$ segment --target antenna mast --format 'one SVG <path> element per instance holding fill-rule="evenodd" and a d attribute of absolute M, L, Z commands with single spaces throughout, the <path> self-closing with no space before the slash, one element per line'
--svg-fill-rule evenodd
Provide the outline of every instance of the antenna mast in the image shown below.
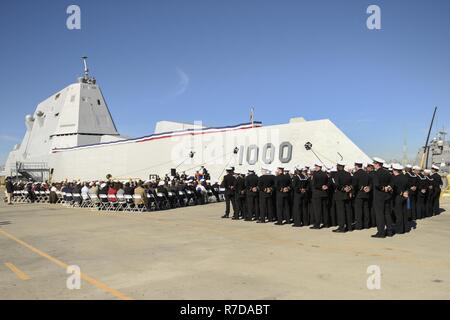
<path fill-rule="evenodd" d="M 86 80 L 89 79 L 89 70 L 87 64 L 87 58 L 88 58 L 87 56 L 83 56 L 82 59 L 83 59 L 84 69 L 84 77 Z"/>

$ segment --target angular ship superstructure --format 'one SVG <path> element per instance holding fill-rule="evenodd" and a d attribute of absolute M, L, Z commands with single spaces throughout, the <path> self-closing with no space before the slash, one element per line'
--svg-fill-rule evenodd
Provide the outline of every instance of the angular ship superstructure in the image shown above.
<path fill-rule="evenodd" d="M 127 139 L 121 136 L 117 130 L 101 91 L 95 79 L 90 77 L 86 63 L 84 58 L 85 68 L 84 76 L 39 104 L 33 115 L 27 115 L 25 119 L 27 130 L 22 142 L 11 151 L 5 165 L 4 174 L 11 176 L 20 176 L 37 180 L 46 180 L 59 181 L 67 179 L 80 180 L 92 180 L 105 179 L 106 174 L 110 174 L 117 179 L 148 179 L 152 175 L 164 176 L 174 169 L 179 172 L 192 173 L 201 166 L 205 166 L 210 173 L 212 180 L 220 180 L 226 167 L 233 166 L 239 172 L 245 173 L 249 168 L 257 171 L 261 168 L 272 170 L 279 166 L 291 169 L 320 162 L 326 167 L 334 166 L 336 162 L 342 160 L 351 165 L 357 160 L 369 162 L 370 158 L 362 151 L 340 130 L 329 120 L 306 121 L 302 118 L 291 119 L 289 123 L 264 127 L 261 123 L 254 121 L 233 126 L 215 127 L 206 127 L 201 124 L 188 124 L 166 121 L 158 121 L 154 134 L 134 139 Z"/>

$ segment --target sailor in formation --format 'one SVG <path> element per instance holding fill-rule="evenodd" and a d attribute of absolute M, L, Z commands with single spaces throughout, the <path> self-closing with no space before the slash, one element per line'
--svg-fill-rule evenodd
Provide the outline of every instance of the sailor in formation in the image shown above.
<path fill-rule="evenodd" d="M 374 158 L 372 163 L 364 164 L 361 160 L 349 165 L 343 162 L 338 162 L 335 167 L 325 170 L 323 163 L 316 163 L 311 171 L 309 167 L 297 168 L 291 173 L 280 166 L 274 174 L 269 170 L 262 167 L 260 177 L 252 169 L 245 175 L 234 172 L 234 168 L 229 168 L 223 179 L 222 186 L 225 190 L 226 209 L 224 217 L 228 219 L 232 205 L 235 220 L 255 221 L 259 223 L 273 222 L 278 225 L 292 224 L 293 227 L 304 227 L 308 226 L 312 229 L 335 227 L 334 232 L 342 233 L 376 227 L 377 231 L 372 237 L 383 238 L 405 233 L 416 227 L 416 220 L 440 214 L 439 198 L 443 184 L 438 167 L 433 165 L 431 170 L 409 165 L 405 167 L 399 164 L 387 164 L 382 158 Z"/>

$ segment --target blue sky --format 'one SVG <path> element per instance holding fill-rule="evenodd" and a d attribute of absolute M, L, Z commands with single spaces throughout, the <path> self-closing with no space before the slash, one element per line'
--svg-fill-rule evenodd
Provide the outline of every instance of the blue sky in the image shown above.
<path fill-rule="evenodd" d="M 118 1 L 10 0 L 0 2 L 0 68 L 0 102 L 2 124 L 0 128 L 0 164 L 5 160 L 8 152 L 22 137 L 25 131 L 24 116 L 33 112 L 38 103 L 75 80 L 82 73 L 81 56 L 88 55 L 91 72 L 98 80 L 119 130 L 124 135 L 139 136 L 151 133 L 157 120 L 174 120 L 188 122 L 199 120 L 210 126 L 230 125 L 248 121 L 250 106 L 256 107 L 256 119 L 267 125 L 286 122 L 292 116 L 302 116 L 309 120 L 329 118 L 369 155 L 378 155 L 387 158 L 402 158 L 403 142 L 406 136 L 411 157 L 423 143 L 434 106 L 439 106 L 435 130 L 450 125 L 450 1 L 408 1 L 320 0 L 310 1 L 202 0 Z M 382 15 L 382 30 L 372 31 L 366 28 L 366 9 L 371 4 L 380 5 Z M 71 3 L 81 6 L 81 30 L 67 30 L 66 25 L 66 9 Z"/>

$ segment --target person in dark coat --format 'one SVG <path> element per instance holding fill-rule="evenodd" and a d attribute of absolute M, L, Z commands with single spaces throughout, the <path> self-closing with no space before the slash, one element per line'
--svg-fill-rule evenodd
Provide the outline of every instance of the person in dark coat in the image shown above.
<path fill-rule="evenodd" d="M 283 220 L 285 225 L 290 223 L 290 202 L 291 180 L 290 175 L 285 173 L 283 168 L 277 168 L 277 175 L 275 180 L 276 198 L 276 203 L 277 221 L 274 225 L 283 225 Z"/>
<path fill-rule="evenodd" d="M 393 166 L 392 189 L 393 187 L 393 203 L 395 218 L 395 234 L 403 234 L 407 230 L 408 222 L 406 218 L 408 204 L 409 192 L 409 187 L 408 178 L 403 173 L 403 167 L 399 164 L 394 164 Z"/>
<path fill-rule="evenodd" d="M 297 169 L 292 180 L 293 206 L 292 210 L 294 223 L 293 226 L 294 227 L 308 226 L 310 222 L 308 208 L 308 191 L 310 182 L 306 174 L 300 170 Z"/>
<path fill-rule="evenodd" d="M 271 174 L 269 170 L 262 169 L 262 174 L 258 180 L 259 197 L 260 203 L 260 212 L 259 219 L 256 223 L 265 223 L 267 218 L 269 222 L 274 221 L 273 208 L 273 196 L 275 189 L 275 176 Z"/>
<path fill-rule="evenodd" d="M 234 186 L 235 190 L 235 196 L 236 212 L 235 210 L 232 220 L 238 220 L 241 216 L 243 220 L 247 214 L 246 213 L 246 195 L 245 178 L 241 174 L 237 174 L 235 177 L 235 182 Z"/>
<path fill-rule="evenodd" d="M 362 161 L 355 162 L 355 171 L 353 175 L 352 182 L 354 197 L 355 223 L 355 229 L 357 230 L 368 229 L 370 226 L 370 218 L 369 201 L 371 189 L 371 180 L 369 174 L 363 170 L 363 165 Z"/>
<path fill-rule="evenodd" d="M 391 216 L 392 212 L 392 192 L 391 179 L 392 177 L 389 171 L 382 167 L 385 161 L 379 158 L 374 158 L 374 166 L 376 171 L 374 175 L 373 186 L 374 192 L 373 207 L 375 211 L 377 228 L 377 233 L 371 237 L 378 238 L 384 238 L 387 236 L 393 236 L 394 234 L 392 226 L 392 220 Z"/>
<path fill-rule="evenodd" d="M 322 171 L 322 165 L 316 163 L 314 172 L 311 179 L 312 199 L 312 203 L 314 215 L 314 224 L 310 229 L 319 229 L 323 227 L 329 228 L 328 209 L 328 191 L 330 184 L 329 178 L 327 174 Z"/>
<path fill-rule="evenodd" d="M 247 200 L 247 209 L 246 214 L 245 221 L 252 221 L 253 217 L 258 221 L 259 217 L 259 196 L 258 183 L 259 179 L 253 170 L 249 170 L 247 175 L 245 179 L 246 194 Z"/>
<path fill-rule="evenodd" d="M 353 221 L 352 216 L 353 216 L 351 203 L 353 186 L 352 185 L 352 177 L 350 173 L 345 170 L 345 165 L 342 161 L 337 164 L 337 172 L 333 181 L 335 192 L 335 201 L 337 216 L 338 224 L 338 228 L 332 231 L 335 232 L 343 232 L 352 231 L 352 223 Z"/>
<path fill-rule="evenodd" d="M 225 213 L 222 217 L 223 218 L 229 218 L 230 210 L 230 203 L 233 208 L 234 215 L 237 210 L 236 211 L 235 196 L 235 182 L 236 178 L 234 176 L 233 171 L 235 171 L 231 168 L 227 168 L 227 173 L 224 177 L 221 186 L 226 189 L 225 190 L 225 202 L 226 206 Z"/>
<path fill-rule="evenodd" d="M 433 186 L 432 208 L 432 215 L 436 215 L 440 214 L 440 200 L 441 190 L 443 186 L 443 182 L 442 178 L 439 173 L 439 167 L 433 164 L 432 168 L 432 172 L 431 179 L 432 177 L 434 183 Z"/>

